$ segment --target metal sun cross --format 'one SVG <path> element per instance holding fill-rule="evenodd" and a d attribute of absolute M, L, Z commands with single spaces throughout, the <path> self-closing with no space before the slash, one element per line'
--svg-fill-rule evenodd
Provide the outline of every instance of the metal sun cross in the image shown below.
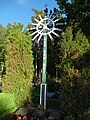
<path fill-rule="evenodd" d="M 47 87 L 46 82 L 46 73 L 47 59 L 47 36 L 49 36 L 52 41 L 53 39 L 53 38 L 51 34 L 55 35 L 55 36 L 59 37 L 59 35 L 54 31 L 58 30 L 59 32 L 59 29 L 55 27 L 56 22 L 60 19 L 55 19 L 55 17 L 51 19 L 49 16 L 48 18 L 46 14 L 44 18 L 42 18 L 39 14 L 39 19 L 41 20 L 39 20 L 35 18 L 34 19 L 35 22 L 33 23 L 31 23 L 34 27 L 29 30 L 34 30 L 34 32 L 30 35 L 35 37 L 32 39 L 35 40 L 38 44 L 43 36 L 43 61 L 42 76 L 42 82 L 40 86 L 40 105 L 42 105 L 45 110 L 46 108 L 46 85 Z"/>

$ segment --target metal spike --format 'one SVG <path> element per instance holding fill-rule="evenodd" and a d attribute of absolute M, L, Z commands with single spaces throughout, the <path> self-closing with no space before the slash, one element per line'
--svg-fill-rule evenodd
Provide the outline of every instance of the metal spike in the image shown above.
<path fill-rule="evenodd" d="M 48 34 L 51 40 L 54 40 L 50 33 Z"/>
<path fill-rule="evenodd" d="M 37 33 L 39 32 L 36 31 L 34 32 L 29 36 L 32 36 L 36 34 Z"/>
<path fill-rule="evenodd" d="M 34 40 L 40 35 L 38 34 L 32 39 Z"/>
<path fill-rule="evenodd" d="M 58 23 L 55 25 L 64 25 L 64 23 Z"/>
<path fill-rule="evenodd" d="M 53 31 L 52 32 L 55 36 L 59 37 L 59 35 Z"/>
<path fill-rule="evenodd" d="M 42 36 L 42 34 L 41 34 L 38 39 L 37 43 L 39 43 L 40 40 Z"/>
<path fill-rule="evenodd" d="M 38 15 L 40 19 L 41 21 L 42 19 L 41 15 Z"/>
<path fill-rule="evenodd" d="M 32 28 L 28 29 L 30 30 L 36 30 L 36 27 Z"/>
<path fill-rule="evenodd" d="M 39 23 L 40 21 L 38 19 L 34 18 L 35 21 Z"/>
<path fill-rule="evenodd" d="M 54 20 L 56 17 L 56 16 L 52 18 L 53 22 Z"/>
<path fill-rule="evenodd" d="M 63 31 L 61 29 L 55 28 L 54 27 L 54 31 L 56 30 L 59 31 Z"/>
<path fill-rule="evenodd" d="M 37 24 L 35 23 L 29 23 L 32 25 L 37 26 Z"/>
<path fill-rule="evenodd" d="M 55 22 L 59 21 L 59 19 L 57 19 L 53 22 Z"/>

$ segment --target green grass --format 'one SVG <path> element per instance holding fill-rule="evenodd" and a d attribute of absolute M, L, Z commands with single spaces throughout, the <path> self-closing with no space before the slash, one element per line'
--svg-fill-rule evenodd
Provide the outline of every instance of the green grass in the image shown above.
<path fill-rule="evenodd" d="M 13 94 L 1 93 L 0 94 L 0 119 L 1 119 L 5 116 L 13 112 L 17 109 L 14 101 L 15 101 L 14 95 Z"/>

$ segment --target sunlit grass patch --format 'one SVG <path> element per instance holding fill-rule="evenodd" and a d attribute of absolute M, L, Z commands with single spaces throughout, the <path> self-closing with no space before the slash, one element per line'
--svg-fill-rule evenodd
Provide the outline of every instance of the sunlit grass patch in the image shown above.
<path fill-rule="evenodd" d="M 16 105 L 14 101 L 15 101 L 14 95 L 13 94 L 1 93 L 0 94 L 0 119 L 1 119 L 5 116 L 11 113 L 12 111 L 13 113 L 16 109 Z"/>

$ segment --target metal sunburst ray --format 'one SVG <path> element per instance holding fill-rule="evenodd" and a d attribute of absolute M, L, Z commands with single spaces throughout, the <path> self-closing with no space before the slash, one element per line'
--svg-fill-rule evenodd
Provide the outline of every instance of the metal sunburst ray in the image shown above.
<path fill-rule="evenodd" d="M 37 26 L 37 23 L 30 23 L 31 25 L 36 26 Z"/>
<path fill-rule="evenodd" d="M 59 35 L 53 31 L 52 32 L 55 36 L 59 37 Z"/>
<path fill-rule="evenodd" d="M 34 18 L 34 19 L 38 24 L 40 21 L 38 19 Z"/>
<path fill-rule="evenodd" d="M 38 44 L 41 38 L 42 38 L 42 34 L 41 34 L 38 39 L 37 42 Z"/>
<path fill-rule="evenodd" d="M 55 23 L 60 20 L 58 19 L 54 20 Z"/>
<path fill-rule="evenodd" d="M 38 31 L 36 31 L 34 32 L 29 36 L 32 36 L 38 33 Z"/>
<path fill-rule="evenodd" d="M 55 28 L 54 27 L 54 32 L 56 30 L 57 31 L 61 31 L 61 29 Z"/>
<path fill-rule="evenodd" d="M 33 39 L 34 40 L 39 36 L 39 32 Z"/>
<path fill-rule="evenodd" d="M 58 20 L 59 22 L 59 19 L 55 19 L 56 17 L 55 15 L 55 17 L 51 19 L 47 17 L 43 18 L 42 19 L 41 15 L 37 16 L 39 17 L 39 21 L 37 18 L 34 18 L 34 19 L 36 23 L 30 23 L 34 26 L 36 27 L 31 28 L 31 30 L 35 30 L 31 35 L 31 36 L 35 35 L 33 39 L 34 41 L 37 37 L 37 43 L 41 42 L 40 41 L 40 40 L 44 34 L 47 34 L 51 40 L 54 40 L 51 34 L 55 35 L 55 36 L 59 37 L 59 35 L 54 31 L 61 31 L 61 29 L 55 28 L 55 25 Z M 48 27 L 50 23 L 51 24 L 53 25 L 52 29 Z M 47 33 L 44 33 L 44 30 L 47 30 Z M 47 21 L 47 23 L 44 22 Z"/>
<path fill-rule="evenodd" d="M 54 41 L 54 40 L 50 33 L 48 34 L 51 40 Z"/>
<path fill-rule="evenodd" d="M 42 19 L 42 18 L 40 14 L 38 15 L 40 19 L 41 21 Z"/>
<path fill-rule="evenodd" d="M 34 28 L 30 28 L 29 30 L 36 30 L 36 27 L 32 27 Z"/>

